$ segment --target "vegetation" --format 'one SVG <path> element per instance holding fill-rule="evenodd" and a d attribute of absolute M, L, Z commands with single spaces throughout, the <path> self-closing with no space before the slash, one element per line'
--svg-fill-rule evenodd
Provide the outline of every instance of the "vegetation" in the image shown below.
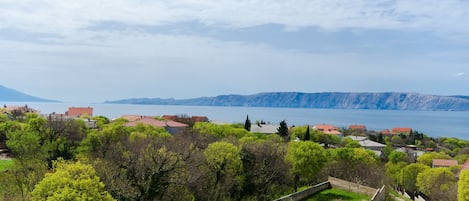
<path fill-rule="evenodd" d="M 346 191 L 338 189 L 328 189 L 321 192 L 306 200 L 307 201 L 329 201 L 334 200 L 353 201 L 361 201 L 370 200 L 369 196 Z"/>
<path fill-rule="evenodd" d="M 74 200 L 78 199 L 105 200 L 258 200 L 272 200 L 295 191 L 296 187 L 321 182 L 331 176 L 376 188 L 386 184 L 394 188 L 404 189 L 411 193 L 422 193 L 434 200 L 453 200 L 466 198 L 465 186 L 469 185 L 467 173 L 463 172 L 458 183 L 454 175 L 459 169 L 449 168 L 430 168 L 431 162 L 435 158 L 465 161 L 469 156 L 469 142 L 451 138 L 433 139 L 417 132 L 392 138 L 384 137 L 372 131 L 355 131 L 343 130 L 344 136 L 349 134 L 367 136 L 371 139 L 381 140 L 388 145 L 383 151 L 383 158 L 361 147 L 359 143 L 350 139 L 322 133 L 307 126 L 288 127 L 286 121 L 280 122 L 277 134 L 267 135 L 247 131 L 251 120 L 247 116 L 245 124 L 234 124 L 218 125 L 207 122 L 190 123 L 190 128 L 183 134 L 171 135 L 165 129 L 141 124 L 134 127 L 126 127 L 124 119 L 111 120 L 101 116 L 93 117 L 97 122 L 98 129 L 90 129 L 79 119 L 67 119 L 53 116 L 45 117 L 26 112 L 16 112 L 9 116 L 0 114 L 0 145 L 8 148 L 13 159 L 0 161 L 0 178 L 3 184 L 0 188 L 0 200 Z M 418 149 L 433 148 L 436 152 L 429 152 L 417 158 L 410 153 L 394 151 L 393 144 L 409 144 L 416 143 Z M 183 121 L 189 121 L 188 117 L 179 117 Z"/>
<path fill-rule="evenodd" d="M 8 170 L 14 167 L 14 163 L 13 160 L 0 160 L 0 172 L 2 172 L 6 170 Z"/>

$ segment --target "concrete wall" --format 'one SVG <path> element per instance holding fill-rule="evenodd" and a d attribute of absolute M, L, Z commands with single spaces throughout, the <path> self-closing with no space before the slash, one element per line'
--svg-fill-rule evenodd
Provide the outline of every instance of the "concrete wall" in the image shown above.
<path fill-rule="evenodd" d="M 380 189 L 378 189 L 373 197 L 372 197 L 370 201 L 385 201 L 386 197 L 386 192 L 384 184 Z"/>
<path fill-rule="evenodd" d="M 276 200 L 274 201 L 300 201 L 312 196 L 313 195 L 318 192 L 320 192 L 326 189 L 332 188 L 331 187 L 330 182 L 328 181 L 321 183 L 302 191 L 297 192 L 283 197 Z"/>
<path fill-rule="evenodd" d="M 363 194 L 367 195 L 371 197 L 374 196 L 378 189 L 373 188 L 361 185 L 359 185 L 355 183 L 349 182 L 332 177 L 329 177 L 328 181 L 331 183 L 332 188 L 342 189 L 343 190 L 356 193 Z"/>

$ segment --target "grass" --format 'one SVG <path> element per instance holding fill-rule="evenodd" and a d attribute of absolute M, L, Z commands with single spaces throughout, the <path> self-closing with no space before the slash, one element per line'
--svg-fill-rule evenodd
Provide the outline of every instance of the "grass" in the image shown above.
<path fill-rule="evenodd" d="M 348 201 L 366 201 L 370 200 L 370 197 L 366 195 L 359 194 L 346 191 L 338 189 L 328 189 L 321 192 L 306 200 L 307 201 L 333 201 L 337 200 Z"/>
<path fill-rule="evenodd" d="M 3 170 L 7 170 L 13 167 L 14 165 L 14 161 L 12 160 L 0 160 L 0 172 L 5 171 Z"/>

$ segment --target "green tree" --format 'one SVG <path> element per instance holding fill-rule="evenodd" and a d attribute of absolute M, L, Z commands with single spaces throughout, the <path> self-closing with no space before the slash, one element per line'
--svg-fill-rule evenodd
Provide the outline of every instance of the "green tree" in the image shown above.
<path fill-rule="evenodd" d="M 434 159 L 450 159 L 452 158 L 444 153 L 434 152 L 430 152 L 422 155 L 417 158 L 417 162 L 431 167 Z"/>
<path fill-rule="evenodd" d="M 456 181 L 454 174 L 447 168 L 429 168 L 418 174 L 416 181 L 416 185 L 419 190 L 423 193 L 431 198 L 433 200 L 440 201 L 456 200 L 457 193 Z"/>
<path fill-rule="evenodd" d="M 213 200 L 222 200 L 228 197 L 233 197 L 240 189 L 242 185 L 243 180 L 242 176 L 243 170 L 241 157 L 240 156 L 238 147 L 237 147 L 230 143 L 226 142 L 215 142 L 210 144 L 204 152 L 205 158 L 210 169 L 214 173 L 212 177 L 213 179 L 212 185 L 213 191 L 211 191 Z"/>
<path fill-rule="evenodd" d="M 407 163 L 401 161 L 396 163 L 390 162 L 386 163 L 385 167 L 387 176 L 392 180 L 392 184 L 401 186 L 402 184 L 402 170 L 406 165 L 407 167 Z"/>
<path fill-rule="evenodd" d="M 378 158 L 374 152 L 360 148 L 349 148 L 348 147 L 344 148 L 330 149 L 330 158 L 332 162 L 330 163 L 329 168 L 330 174 L 335 177 L 354 182 L 371 186 L 380 185 L 374 183 L 380 183 L 382 174 L 379 170 L 379 162 Z"/>
<path fill-rule="evenodd" d="M 311 139 L 310 132 L 310 128 L 308 124 L 304 139 L 304 141 L 309 141 Z"/>
<path fill-rule="evenodd" d="M 417 175 L 422 172 L 430 168 L 430 167 L 427 166 L 422 164 L 414 163 L 408 165 L 402 169 L 401 177 L 402 181 L 400 182 L 404 188 L 404 189 L 413 194 L 413 192 L 417 191 L 416 181 L 417 179 Z"/>
<path fill-rule="evenodd" d="M 462 171 L 459 177 L 458 186 L 458 201 L 469 201 L 469 170 L 465 170 L 463 171 Z"/>
<path fill-rule="evenodd" d="M 41 180 L 46 169 L 46 165 L 44 161 L 45 155 L 40 144 L 40 137 L 36 132 L 23 129 L 7 133 L 8 139 L 6 144 L 15 156 L 14 160 L 15 166 L 8 173 L 7 177 L 11 177 L 14 182 L 7 184 L 11 185 L 12 193 L 16 193 L 20 195 L 23 200 L 29 197 L 29 194 L 37 183 Z"/>
<path fill-rule="evenodd" d="M 245 121 L 244 128 L 248 131 L 252 130 L 251 129 L 251 122 L 248 115 L 247 116 Z"/>
<path fill-rule="evenodd" d="M 408 162 L 409 158 L 408 160 L 408 156 L 407 154 L 403 152 L 397 151 L 396 152 L 395 150 L 391 152 L 388 157 L 388 160 L 393 163 L 397 163 L 402 161 L 403 162 Z"/>
<path fill-rule="evenodd" d="M 243 197 L 251 196 L 255 197 L 255 200 L 262 201 L 273 200 L 286 194 L 289 194 L 285 190 L 291 180 L 289 177 L 289 167 L 287 163 L 284 159 L 286 152 L 286 144 L 282 142 L 278 142 L 271 139 L 267 140 L 255 140 L 244 142 L 240 152 L 243 163 L 244 174 Z"/>
<path fill-rule="evenodd" d="M 283 120 L 280 122 L 280 126 L 277 129 L 277 134 L 279 135 L 287 141 L 288 139 L 289 131 L 288 126 L 285 120 Z"/>
<path fill-rule="evenodd" d="M 328 161 L 327 157 L 326 152 L 322 146 L 317 143 L 310 141 L 300 141 L 296 142 L 289 142 L 286 158 L 292 165 L 291 170 L 292 175 L 298 175 L 302 181 L 306 183 L 310 183 L 316 177 L 319 172 L 325 165 Z"/>
<path fill-rule="evenodd" d="M 73 163 L 67 163 L 62 161 L 56 162 L 56 168 L 54 173 L 48 173 L 44 179 L 36 185 L 32 193 L 32 201 L 52 200 L 108 200 L 110 201 L 115 200 L 105 189 L 104 185 L 96 174 L 91 165 L 86 165 L 79 162 Z"/>

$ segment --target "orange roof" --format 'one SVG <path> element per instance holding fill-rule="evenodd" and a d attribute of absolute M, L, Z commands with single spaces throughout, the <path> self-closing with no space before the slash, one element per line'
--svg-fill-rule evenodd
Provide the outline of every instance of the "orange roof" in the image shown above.
<path fill-rule="evenodd" d="M 124 115 L 119 118 L 122 118 L 128 120 L 130 122 L 136 121 L 145 118 L 143 117 L 147 117 L 148 116 L 136 115 Z"/>
<path fill-rule="evenodd" d="M 313 128 L 317 130 L 321 131 L 325 134 L 329 134 L 338 135 L 342 134 L 336 129 L 338 128 L 332 125 L 322 124 L 318 124 L 320 125 L 315 125 Z"/>
<path fill-rule="evenodd" d="M 392 132 L 397 133 L 409 133 L 413 130 L 410 128 L 394 128 L 393 127 Z"/>
<path fill-rule="evenodd" d="M 458 164 L 457 160 L 452 160 L 438 159 L 434 159 L 432 163 L 433 167 L 449 167 L 458 165 Z"/>
<path fill-rule="evenodd" d="M 192 121 L 197 122 L 208 122 L 208 117 L 204 116 L 193 116 L 191 117 Z"/>
<path fill-rule="evenodd" d="M 350 124 L 349 129 L 361 130 L 365 130 L 366 128 L 366 126 L 364 125 L 351 125 Z"/>
<path fill-rule="evenodd" d="M 93 108 L 89 107 L 70 107 L 66 113 L 65 113 L 67 116 L 71 116 L 78 117 L 84 114 L 91 116 L 93 115 Z"/>
<path fill-rule="evenodd" d="M 325 134 L 332 135 L 338 135 L 342 134 L 342 133 L 336 130 L 332 130 L 328 131 L 321 131 Z"/>
<path fill-rule="evenodd" d="M 320 125 L 315 125 L 314 128 L 321 131 L 328 131 L 334 130 L 338 129 L 334 126 L 325 124 L 318 124 Z"/>
<path fill-rule="evenodd" d="M 177 119 L 177 115 L 163 115 L 162 118 L 166 120 L 176 120 Z"/>

